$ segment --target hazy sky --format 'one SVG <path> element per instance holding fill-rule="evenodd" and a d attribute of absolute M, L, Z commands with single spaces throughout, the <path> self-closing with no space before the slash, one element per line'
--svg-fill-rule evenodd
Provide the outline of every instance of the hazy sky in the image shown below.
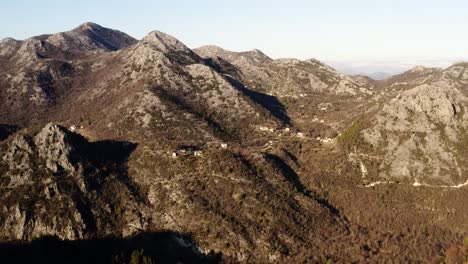
<path fill-rule="evenodd" d="M 1 9 L 0 24 L 0 38 L 11 37 L 22 39 L 35 35 L 68 30 L 86 21 L 92 21 L 107 27 L 119 29 L 137 38 L 141 38 L 152 30 L 159 30 L 173 35 L 192 48 L 207 44 L 215 44 L 236 51 L 258 48 L 274 58 L 282 57 L 313 58 L 336 63 L 351 63 L 358 64 L 390 62 L 412 64 L 425 61 L 434 64 L 465 59 L 468 55 L 468 1 L 444 0 L 379 0 L 315 0 L 239 0 L 235 1 L 191 0 L 146 1 L 142 0 L 101 0 L 1 0 L 0 5 Z"/>

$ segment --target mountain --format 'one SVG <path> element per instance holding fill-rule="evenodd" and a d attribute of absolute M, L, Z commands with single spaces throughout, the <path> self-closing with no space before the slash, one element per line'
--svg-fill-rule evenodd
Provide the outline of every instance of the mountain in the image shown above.
<path fill-rule="evenodd" d="M 323 263 L 332 261 L 344 263 L 381 262 L 423 262 L 440 255 L 453 244 L 458 244 L 468 230 L 466 205 L 468 172 L 464 165 L 468 162 L 466 152 L 468 120 L 468 66 L 462 63 L 445 69 L 414 68 L 405 73 L 382 80 L 345 75 L 317 60 L 273 59 L 260 51 L 232 52 L 212 45 L 192 50 L 179 40 L 160 31 L 152 31 L 139 41 L 121 32 L 88 22 L 70 31 L 23 40 L 5 39 L 0 42 L 0 237 L 0 255 L 11 262 L 29 263 L 23 252 L 36 252 L 37 261 L 89 262 L 88 257 L 106 263 L 126 263 L 135 257 L 173 262 L 233 262 Z M 44 253 L 43 247 L 61 249 Z"/>
<path fill-rule="evenodd" d="M 105 141 L 91 143 L 79 135 L 70 132 L 64 128 L 53 124 L 48 124 L 35 136 L 19 135 L 10 141 L 6 150 L 2 151 L 2 165 L 8 165 L 2 168 L 2 205 L 4 209 L 2 213 L 3 224 L 0 233 L 2 237 L 15 240 L 36 238 L 45 235 L 54 235 L 63 239 L 80 239 L 93 232 L 104 234 L 130 234 L 142 226 L 144 222 L 139 202 L 141 198 L 135 192 L 135 185 L 127 179 L 122 162 L 128 153 L 134 149 L 135 145 L 127 142 Z M 118 208 L 122 214 L 116 215 L 106 210 L 115 210 Z"/>
<path fill-rule="evenodd" d="M 460 186 L 468 182 L 467 172 L 464 167 L 459 165 L 467 162 L 463 147 L 466 143 L 466 130 L 468 126 L 468 117 L 465 111 L 468 107 L 468 98 L 449 82 L 441 81 L 420 85 L 402 92 L 388 102 L 383 107 L 375 116 L 369 128 L 363 132 L 367 142 L 377 151 L 363 155 L 373 155 L 374 160 L 376 155 L 382 155 L 379 171 L 381 177 L 413 181 L 414 184 L 436 184 L 448 186 Z"/>
<path fill-rule="evenodd" d="M 279 130 L 284 123 L 253 100 L 245 90 L 240 90 L 179 41 L 155 30 L 138 43 L 114 53 L 103 52 L 85 61 L 64 61 L 59 51 L 58 57 L 40 58 L 36 64 L 57 63 L 70 64 L 70 75 L 73 80 L 65 90 L 43 85 L 56 92 L 52 103 L 29 107 L 43 110 L 46 114 L 39 116 L 28 116 L 26 110 L 21 123 L 27 136 L 19 136 L 7 141 L 3 163 L 4 191 L 8 189 L 4 228 L 14 228 L 15 233 L 4 232 L 3 239 L 30 239 L 44 235 L 56 235 L 62 239 L 78 239 L 109 235 L 127 236 L 141 230 L 178 229 L 183 225 L 186 232 L 199 232 L 199 243 L 229 255 L 250 259 L 256 246 L 252 241 L 264 241 L 263 246 L 274 247 L 286 243 L 276 238 L 279 234 L 289 241 L 319 239 L 325 245 L 321 238 L 305 239 L 312 234 L 323 232 L 325 237 L 342 235 L 346 229 L 335 214 L 310 195 L 296 202 L 292 183 L 286 182 L 281 173 L 283 164 L 272 158 L 247 152 L 243 153 L 235 141 L 257 131 L 256 125 L 265 125 Z M 323 215 L 319 222 L 298 238 L 298 226 L 283 221 L 291 217 L 304 224 L 313 218 L 312 212 Z M 61 126 L 49 124 L 38 133 L 30 129 L 50 120 L 78 128 L 78 132 L 89 137 L 85 139 Z M 269 227 L 271 222 L 281 228 L 275 236 L 258 234 L 255 230 L 260 226 Z M 17 199 L 9 200 L 13 193 L 29 193 L 34 198 Z M 43 210 L 56 212 L 62 215 L 62 220 L 40 214 Z M 200 159 L 193 156 L 193 149 L 199 149 L 204 153 Z M 226 141 L 232 146 L 229 151 L 219 147 Z M 251 219 L 252 214 L 263 214 L 268 220 L 258 216 Z M 122 195 L 113 199 L 109 194 L 114 192 Z M 172 151 L 181 155 L 174 161 Z M 239 243 L 247 243 L 248 247 L 239 248 Z M 218 223 L 216 228 L 206 229 L 214 223 Z M 243 199 L 249 199 L 249 204 L 243 204 Z M 284 213 L 274 212 L 279 207 Z M 55 74 L 57 79 L 64 78 L 59 74 Z M 222 188 L 228 183 L 231 187 L 227 189 Z M 317 226 L 330 227 L 317 230 Z M 311 211 L 304 216 L 301 211 Z M 257 258 L 269 258 L 265 254 Z M 246 233 L 239 237 L 240 230 Z M 234 241 L 227 244 L 220 241 Z M 23 207 L 32 203 L 33 207 Z"/>
<path fill-rule="evenodd" d="M 272 60 L 260 51 L 256 50 L 245 52 L 235 52 L 227 51 L 215 46 L 205 46 L 195 49 L 195 52 L 204 58 L 211 59 L 218 57 L 228 62 L 236 67 L 242 74 L 244 82 L 254 89 L 259 89 L 264 92 L 271 93 L 277 96 L 299 96 L 299 93 L 316 92 L 322 92 L 326 91 L 338 94 L 347 94 L 354 95 L 372 93 L 364 87 L 360 87 L 350 78 L 325 65 L 318 61 L 313 59 L 302 61 L 295 59 L 284 59 Z"/>
<path fill-rule="evenodd" d="M 91 64 L 81 61 L 72 60 L 84 56 L 92 56 L 99 57 L 98 54 L 116 50 L 134 44 L 136 40 L 121 32 L 115 30 L 107 29 L 92 23 L 86 23 L 73 30 L 56 34 L 33 37 L 23 41 L 17 41 L 10 39 L 2 40 L 0 58 L 1 65 L 0 82 L 3 88 L 0 92 L 2 103 L 0 110 L 4 117 L 10 117 L 15 121 L 25 122 L 36 119 L 45 114 L 49 107 L 55 106 L 60 98 L 71 90 L 74 86 L 83 84 L 86 68 Z"/>
<path fill-rule="evenodd" d="M 405 87 L 409 86 L 414 87 L 414 86 L 425 82 L 430 79 L 434 79 L 439 77 L 443 69 L 435 68 L 428 68 L 421 66 L 416 66 L 407 71 L 400 74 L 394 75 L 390 77 L 379 82 L 380 86 L 390 89 L 398 89 L 401 87 Z"/>
<path fill-rule="evenodd" d="M 374 72 L 376 73 L 372 73 L 368 74 L 369 77 L 375 80 L 382 80 L 388 78 L 392 76 L 392 74 L 384 72 Z"/>
<path fill-rule="evenodd" d="M 94 23 L 88 22 L 70 31 L 58 33 L 50 35 L 43 35 L 34 38 L 43 40 L 61 49 L 66 52 L 74 53 L 78 53 L 82 51 L 115 51 L 129 46 L 134 44 L 138 41 L 124 33 L 117 30 L 108 29 Z"/>

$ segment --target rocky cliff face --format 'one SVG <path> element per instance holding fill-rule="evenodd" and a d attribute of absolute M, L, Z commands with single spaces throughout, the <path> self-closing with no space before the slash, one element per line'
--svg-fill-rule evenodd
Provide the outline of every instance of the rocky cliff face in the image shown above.
<path fill-rule="evenodd" d="M 371 148 L 365 147 L 360 155 L 362 160 L 367 160 L 363 165 L 367 173 L 368 169 L 372 166 L 373 175 L 387 180 L 378 182 L 374 177 L 374 183 L 394 183 L 399 180 L 417 186 L 428 186 L 440 188 L 460 188 L 466 185 L 468 179 L 466 169 L 460 165 L 466 163 L 466 152 L 462 146 L 466 144 L 466 137 L 467 117 L 465 111 L 467 104 L 466 92 L 463 75 L 464 71 L 464 64 L 458 64 L 444 70 L 416 67 L 405 73 L 377 83 L 378 88 L 384 84 L 385 89 L 379 91 L 376 97 L 381 106 L 376 107 L 377 111 L 369 117 L 371 121 L 363 127 L 362 135 L 365 143 L 370 144 Z"/>
<path fill-rule="evenodd" d="M 462 146 L 466 144 L 466 130 L 468 126 L 468 116 L 466 112 L 468 105 L 467 97 L 451 84 L 447 82 L 442 81 L 421 85 L 401 93 L 384 105 L 382 109 L 375 118 L 370 128 L 364 130 L 363 134 L 367 142 L 371 144 L 373 148 L 381 150 L 382 160 L 380 166 L 380 176 L 389 179 L 405 179 L 415 184 L 424 184 L 450 186 L 457 186 L 466 182 L 468 178 L 467 169 L 459 164 L 465 164 L 467 156 Z"/>
<path fill-rule="evenodd" d="M 122 181 L 123 172 L 108 168 L 104 169 L 103 166 L 119 166 L 105 156 L 97 157 L 93 156 L 105 154 L 98 143 L 89 143 L 81 137 L 68 131 L 62 127 L 49 123 L 42 131 L 33 137 L 26 135 L 19 135 L 10 141 L 6 150 L 2 152 L 1 199 L 2 209 L 1 216 L 3 224 L 0 231 L 1 239 L 31 239 L 47 235 L 55 235 L 64 239 L 75 239 L 84 238 L 96 233 L 109 234 L 123 233 L 128 234 L 137 229 L 144 221 L 138 209 L 138 205 L 128 186 L 128 182 Z M 120 210 L 119 223 L 107 217 L 116 210 Z M 105 192 L 118 192 L 120 197 L 125 200 L 116 200 L 115 194 Z M 127 226 L 135 221 L 138 226 Z"/>

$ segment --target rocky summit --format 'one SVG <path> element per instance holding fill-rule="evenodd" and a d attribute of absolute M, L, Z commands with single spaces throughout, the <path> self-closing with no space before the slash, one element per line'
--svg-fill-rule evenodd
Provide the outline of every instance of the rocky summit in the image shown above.
<path fill-rule="evenodd" d="M 30 255 L 45 263 L 126 263 L 135 258 L 173 263 L 423 263 L 443 255 L 451 245 L 459 244 L 468 233 L 468 63 L 458 63 L 446 69 L 415 67 L 404 73 L 381 80 L 343 74 L 317 60 L 273 59 L 259 50 L 232 52 L 216 46 L 205 46 L 191 50 L 181 41 L 165 33 L 153 31 L 139 41 L 122 32 L 86 22 L 71 31 L 32 37 L 26 40 L 2 39 L 0 46 L 0 257 L 15 263 L 31 263 Z"/>

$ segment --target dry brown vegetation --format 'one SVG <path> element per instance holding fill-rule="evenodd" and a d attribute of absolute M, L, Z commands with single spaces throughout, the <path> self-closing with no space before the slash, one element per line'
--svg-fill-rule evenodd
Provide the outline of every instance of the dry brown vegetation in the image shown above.
<path fill-rule="evenodd" d="M 0 238 L 7 240 L 30 240 L 47 235 L 54 235 L 66 240 L 55 243 L 66 248 L 68 253 L 95 245 L 104 247 L 106 257 L 114 257 L 115 262 L 150 262 L 161 253 L 146 239 L 135 247 L 129 247 L 126 238 L 135 234 L 163 232 L 164 240 L 184 254 L 182 259 L 169 255 L 170 259 L 185 262 L 192 260 L 254 263 L 422 263 L 438 256 L 437 262 L 456 263 L 466 260 L 466 247 L 452 247 L 467 235 L 467 188 L 436 188 L 412 185 L 411 179 L 381 179 L 381 173 L 389 171 L 389 166 L 380 166 L 386 149 L 373 146 L 363 138 L 363 131 L 376 126 L 376 116 L 401 92 L 417 86 L 428 76 L 434 80 L 450 73 L 432 69 L 404 74 L 382 82 L 344 76 L 317 61 L 273 60 L 258 51 L 236 53 L 213 48 L 195 50 L 199 56 L 173 38 L 155 31 L 142 41 L 131 40 L 117 32 L 104 31 L 105 43 L 80 36 L 92 46 L 78 51 L 47 41 L 51 36 L 44 36 L 26 53 L 23 41 L 14 44 L 12 53 L 0 57 Z M 466 158 L 467 130 L 460 125 L 454 155 L 461 165 Z M 398 140 L 400 145 L 414 136 L 425 140 L 427 132 L 399 131 Z M 34 250 L 37 245 L 16 242 L 4 247 Z M 414 110 L 405 120 L 382 114 L 393 122 L 416 122 Z M 103 33 L 90 24 L 77 28 L 89 35 Z M 467 120 L 462 106 L 453 119 L 461 124 Z M 382 131 L 379 140 L 388 145 L 392 131 Z M 50 133 L 43 129 L 49 121 L 60 124 Z M 365 186 L 376 180 L 392 180 L 387 184 Z M 122 252 L 102 246 L 101 240 L 109 242 Z M 460 87 L 463 83 L 463 75 L 456 75 Z M 366 177 L 359 161 L 365 160 Z M 422 159 L 424 155 L 416 150 L 413 154 Z M 47 140 L 37 139 L 45 135 Z"/>

